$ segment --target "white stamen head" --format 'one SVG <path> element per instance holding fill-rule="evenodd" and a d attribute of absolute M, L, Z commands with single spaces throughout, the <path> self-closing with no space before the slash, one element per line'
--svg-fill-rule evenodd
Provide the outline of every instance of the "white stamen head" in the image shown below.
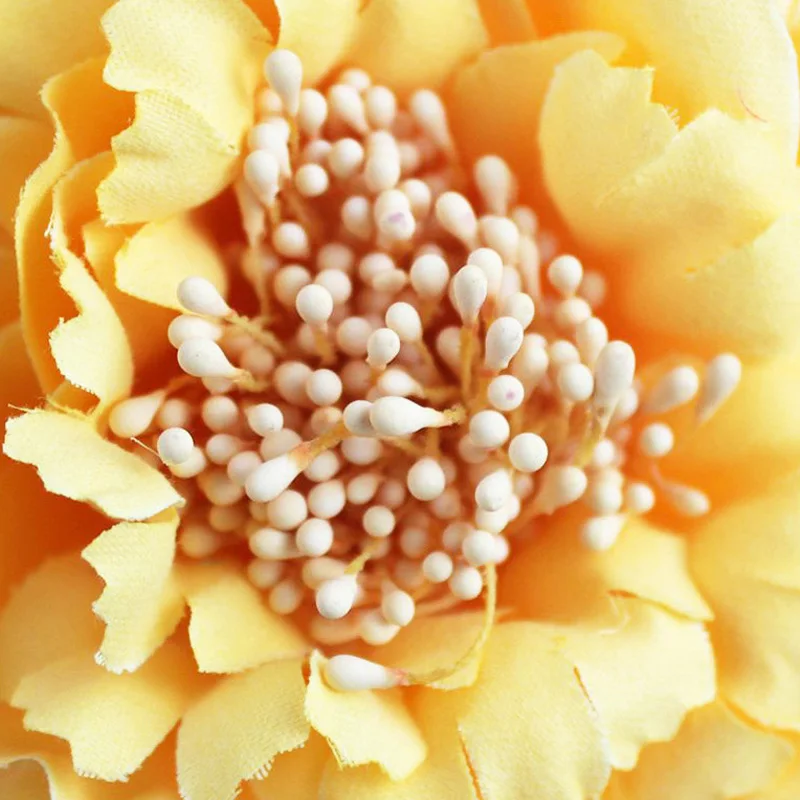
<path fill-rule="evenodd" d="M 702 423 L 708 420 L 728 398 L 739 384 L 742 372 L 742 364 L 738 357 L 729 353 L 716 356 L 708 365 L 695 412 L 697 422 Z"/>
<path fill-rule="evenodd" d="M 464 324 L 474 324 L 477 319 L 478 314 L 488 295 L 488 282 L 484 271 L 478 266 L 468 264 L 461 268 L 452 279 L 452 299 L 456 309 Z"/>
<path fill-rule="evenodd" d="M 177 289 L 178 300 L 185 309 L 194 313 L 212 317 L 223 318 L 231 313 L 231 309 L 214 285 L 207 279 L 198 276 L 194 276 L 183 279 Z"/>
<path fill-rule="evenodd" d="M 695 370 L 689 366 L 679 366 L 664 375 L 646 397 L 642 406 L 642 412 L 651 414 L 664 413 L 688 402 L 696 395 L 699 387 L 699 378 Z"/>
<path fill-rule="evenodd" d="M 190 339 L 181 344 L 178 350 L 178 362 L 182 370 L 193 377 L 204 378 L 220 378 L 233 379 L 240 376 L 241 370 L 232 365 L 220 347 L 214 342 L 208 339 Z"/>
<path fill-rule="evenodd" d="M 264 74 L 270 85 L 280 98 L 285 109 L 291 116 L 295 116 L 299 111 L 303 74 L 302 62 L 294 52 L 286 49 L 274 49 L 267 58 L 264 65 Z"/>
<path fill-rule="evenodd" d="M 408 489 L 413 497 L 422 501 L 430 501 L 441 495 L 445 489 L 446 483 L 445 475 L 441 465 L 438 461 L 430 457 L 424 457 L 415 462 L 408 471 L 406 481 Z"/>
<path fill-rule="evenodd" d="M 383 689 L 388 689 L 400 685 L 403 681 L 403 674 L 398 670 L 390 669 L 365 659 L 350 655 L 336 655 L 326 662 L 324 668 L 324 676 L 327 683 L 333 688 L 339 691 L 357 691 Z"/>

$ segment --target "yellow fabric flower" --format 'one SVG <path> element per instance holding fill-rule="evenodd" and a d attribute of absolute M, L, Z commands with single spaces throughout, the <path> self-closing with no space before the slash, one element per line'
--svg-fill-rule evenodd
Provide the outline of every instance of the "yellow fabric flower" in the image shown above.
<path fill-rule="evenodd" d="M 4 457 L 0 458 L 0 797 L 168 800 L 249 798 L 791 799 L 800 795 L 800 653 L 793 624 L 800 603 L 800 185 L 796 168 L 800 104 L 795 4 L 737 0 L 0 0 L 0 412 L 5 423 Z M 335 344 L 356 363 L 368 352 L 362 326 L 335 333 L 312 296 L 297 337 L 299 287 L 312 280 L 306 267 L 293 267 L 267 289 L 263 271 L 298 261 L 320 263 L 319 245 L 339 238 L 362 256 L 374 246 L 393 258 L 373 273 L 363 263 L 346 283 L 367 319 L 384 296 L 414 301 L 407 270 L 420 253 L 408 245 L 436 244 L 456 271 L 479 243 L 503 252 L 510 287 L 493 290 L 486 276 L 474 324 L 465 310 L 473 288 L 425 293 L 412 275 L 427 333 L 424 347 L 399 308 L 386 341 L 404 340 L 401 360 L 416 377 L 433 360 L 445 383 L 422 379 L 415 398 L 445 411 L 420 424 L 440 431 L 403 439 L 403 426 L 422 411 L 392 412 L 345 423 L 372 427 L 350 452 L 347 479 L 369 474 L 369 448 L 393 448 L 383 462 L 408 465 L 442 452 L 467 488 L 461 497 L 442 467 L 422 466 L 414 497 L 386 484 L 363 557 L 351 525 L 336 521 L 333 555 L 352 561 L 343 584 L 363 610 L 356 633 L 318 616 L 320 580 L 277 582 L 284 555 L 315 556 L 318 536 L 306 544 L 280 530 L 254 539 L 266 522 L 280 529 L 271 473 L 243 490 L 226 466 L 244 445 L 216 421 L 232 404 L 203 405 L 202 424 L 218 438 L 194 474 L 156 446 L 155 429 L 181 427 L 210 391 L 271 398 L 264 380 L 288 343 L 291 355 L 317 369 Z M 346 156 L 319 156 L 329 170 L 310 171 L 307 191 L 297 172 L 266 199 L 278 144 L 265 162 L 248 161 L 256 128 L 269 109 L 288 110 L 293 62 L 264 89 L 261 66 L 276 47 L 299 56 L 306 86 L 326 90 L 340 78 L 350 89 L 328 95 L 328 137 L 347 139 L 367 174 L 348 183 Z M 512 434 L 541 433 L 557 464 L 512 486 L 501 468 L 520 465 L 532 450 L 496 463 L 503 505 L 495 505 L 474 433 L 460 448 L 454 433 L 490 403 L 511 403 L 518 386 L 529 397 L 520 415 L 508 407 Z M 575 331 L 599 304 L 612 336 L 632 344 L 638 361 L 636 392 L 660 414 L 649 446 L 642 435 L 642 414 L 629 426 L 620 411 L 622 390 L 603 403 L 598 352 Z M 197 277 L 214 303 L 224 296 L 234 309 L 202 320 L 228 353 L 210 383 L 186 377 L 176 367 L 171 323 L 193 303 L 177 289 Z M 517 383 L 489 384 L 502 367 L 474 343 L 501 310 L 506 320 L 523 318 L 531 294 L 551 371 L 540 385 L 521 367 Z M 287 426 L 313 442 L 290 453 L 334 453 L 345 430 L 314 426 L 304 366 L 275 380 Z M 661 403 L 655 395 L 678 391 L 673 367 L 701 393 L 744 365 L 735 393 L 700 426 L 685 403 Z M 402 176 L 419 171 L 436 191 L 463 189 L 473 203 L 486 202 L 477 234 L 461 205 L 451 215 L 418 184 L 390 193 Z M 507 513 L 509 555 L 444 524 L 466 503 L 485 528 Z M 442 593 L 420 562 L 447 529 L 463 580 Z M 283 146 L 297 169 L 298 142 L 311 147 L 313 123 L 290 114 Z M 588 267 L 579 298 L 569 285 L 575 259 L 552 271 L 544 290 L 545 263 L 568 248 Z M 285 216 L 315 235 L 313 260 L 296 239 L 280 244 L 276 232 Z M 404 584 L 416 618 L 395 623 L 385 597 Z M 569 464 L 585 482 L 574 497 L 547 477 Z M 464 177 L 487 154 L 501 157 L 477 192 Z M 320 375 L 318 407 L 337 405 L 337 375 Z M 656 468 L 636 448 L 657 455 L 670 430 L 682 435 Z M 381 361 L 377 338 L 366 370 L 367 387 L 396 353 Z M 333 670 L 356 654 L 378 678 Z M 366 104 L 356 89 L 367 78 L 389 90 Z M 213 527 L 190 528 L 207 497 L 215 514 Z M 455 366 L 449 371 L 447 346 L 431 333 L 455 330 Z M 399 117 L 394 129 L 405 149 L 372 135 Z M 315 201 L 315 181 L 342 178 L 328 197 Z M 566 372 L 573 350 L 592 370 Z M 219 358 L 207 337 L 200 366 Z M 362 198 L 385 194 L 365 218 Z M 357 199 L 336 229 L 343 198 Z"/>

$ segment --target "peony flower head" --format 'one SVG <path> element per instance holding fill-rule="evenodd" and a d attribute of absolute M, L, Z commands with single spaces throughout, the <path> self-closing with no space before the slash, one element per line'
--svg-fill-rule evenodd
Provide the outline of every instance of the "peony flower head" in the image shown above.
<path fill-rule="evenodd" d="M 0 183 L 2 305 L 3 507 L 0 662 L 0 785 L 7 797 L 250 798 L 783 798 L 797 793 L 798 666 L 793 623 L 798 587 L 797 491 L 800 436 L 795 408 L 800 291 L 796 267 L 798 80 L 793 15 L 764 3 L 568 3 L 377 0 L 367 3 L 120 0 L 81 5 L 0 3 L 0 150 L 9 166 Z"/>

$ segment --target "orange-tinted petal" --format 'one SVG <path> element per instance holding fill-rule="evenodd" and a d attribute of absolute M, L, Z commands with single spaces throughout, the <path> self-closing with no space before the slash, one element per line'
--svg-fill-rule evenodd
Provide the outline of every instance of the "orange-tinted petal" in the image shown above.
<path fill-rule="evenodd" d="M 515 622 L 496 626 L 487 648 L 479 679 L 472 687 L 454 692 L 438 692 L 425 699 L 445 714 L 455 718 L 465 754 L 477 784 L 479 796 L 501 800 L 517 800 L 522 797 L 541 797 L 550 800 L 580 800 L 600 794 L 608 779 L 610 771 L 608 743 L 598 726 L 596 715 L 577 678 L 573 664 L 556 650 L 551 635 L 533 623 Z"/>
<path fill-rule="evenodd" d="M 800 794 L 800 756 L 797 749 L 798 743 L 796 738 L 792 740 L 795 748 L 794 758 L 788 768 L 783 770 L 772 783 L 753 795 L 748 795 L 746 800 L 795 800 Z"/>
<path fill-rule="evenodd" d="M 359 24 L 359 13 L 363 4 L 358 0 L 339 0 L 335 3 L 319 3 L 314 0 L 274 0 L 279 20 L 278 47 L 291 49 L 299 55 L 303 63 L 304 83 L 314 85 L 340 62 L 343 55 L 350 47 Z"/>
<path fill-rule="evenodd" d="M 8 325 L 18 319 L 20 314 L 17 269 L 12 237 L 0 231 L 0 327 Z"/>
<path fill-rule="evenodd" d="M 91 604 L 98 594 L 101 584 L 90 568 L 75 555 L 49 559 L 29 576 L 16 590 L 0 615 L 0 652 L 4 653 L 0 665 L 0 696 L 5 699 L 9 698 L 26 675 L 34 673 L 51 663 L 78 653 L 94 652 L 102 636 L 102 627 L 92 613 Z"/>
<path fill-rule="evenodd" d="M 191 612 L 189 635 L 198 667 L 203 672 L 225 673 L 242 671 L 269 661 L 302 655 L 308 648 L 304 638 L 289 621 L 268 609 L 258 591 L 244 578 L 238 565 L 187 566 L 181 572 L 181 585 Z"/>
<path fill-rule="evenodd" d="M 165 477 L 141 458 L 104 439 L 87 419 L 59 412 L 32 411 L 8 421 L 3 449 L 5 454 L 18 461 L 36 466 L 46 490 L 76 500 L 90 503 L 111 517 L 132 520 L 146 519 L 170 507 L 182 505 L 184 501 Z"/>
<path fill-rule="evenodd" d="M 15 800 L 49 800 L 50 793 L 46 774 L 41 766 L 35 761 L 29 759 L 14 762 L 0 771 L 0 796 L 11 798 Z"/>
<path fill-rule="evenodd" d="M 403 93 L 422 87 L 437 88 L 460 66 L 476 55 L 486 46 L 488 39 L 476 0 L 440 0 L 434 3 L 423 0 L 372 0 L 362 12 L 356 37 L 352 47 L 345 57 L 345 61 L 366 69 L 376 82 L 383 83 Z"/>
<path fill-rule="evenodd" d="M 307 740 L 303 746 L 276 757 L 266 778 L 251 781 L 248 785 L 256 798 L 260 800 L 274 800 L 278 798 L 287 798 L 287 800 L 319 800 L 320 782 L 325 764 L 332 759 L 332 754 L 324 739 L 312 730 Z"/>
<path fill-rule="evenodd" d="M 716 692 L 713 652 L 703 624 L 682 618 L 649 603 L 632 598 L 620 598 L 618 602 L 625 616 L 625 622 L 619 629 L 610 631 L 596 628 L 563 627 L 557 630 L 563 638 L 564 654 L 576 665 L 581 677 L 581 682 L 598 714 L 601 728 L 608 734 L 613 768 L 627 770 L 633 768 L 643 747 L 653 741 L 667 741 L 673 737 L 688 711 L 712 701 Z"/>
<path fill-rule="evenodd" d="M 502 573 L 499 584 L 501 609 L 505 602 L 522 613 L 538 619 L 558 621 L 573 621 L 592 618 L 613 624 L 620 617 L 614 594 L 630 594 L 663 606 L 677 613 L 693 619 L 709 619 L 711 612 L 689 576 L 686 543 L 684 539 L 653 526 L 640 518 L 628 522 L 614 547 L 604 552 L 592 552 L 580 542 L 578 524 L 572 517 L 566 516 L 554 520 L 546 530 L 534 535 L 533 541 L 514 555 Z"/>
<path fill-rule="evenodd" d="M 23 678 L 12 698 L 13 705 L 26 711 L 24 720 L 26 728 L 60 737 L 69 741 L 75 770 L 81 774 L 110 781 L 124 780 L 141 765 L 177 722 L 197 694 L 198 684 L 192 677 L 191 657 L 176 645 L 167 644 L 134 674 L 116 675 L 95 664 L 91 651 L 63 658 Z"/>
<path fill-rule="evenodd" d="M 222 680 L 186 713 L 178 733 L 177 758 L 178 779 L 182 796 L 190 800 L 233 800 L 240 782 L 267 774 L 275 757 L 301 746 L 309 736 L 309 726 L 303 714 L 304 686 L 300 661 L 271 662 L 249 672 Z"/>
<path fill-rule="evenodd" d="M 593 49 L 612 62 L 621 52 L 625 44 L 618 36 L 602 32 L 575 32 L 547 39 L 509 46 L 501 46 L 484 52 L 472 63 L 459 70 L 447 95 L 451 123 L 457 144 L 464 158 L 470 163 L 485 154 L 498 154 L 505 158 L 519 179 L 526 198 L 543 196 L 537 135 L 541 108 L 555 69 L 559 63 L 580 50 Z"/>
<path fill-rule="evenodd" d="M 341 768 L 370 764 L 377 764 L 392 780 L 401 780 L 409 776 L 425 759 L 427 750 L 422 734 L 403 704 L 401 690 L 342 692 L 331 689 L 324 681 L 322 674 L 323 657 L 315 652 L 311 657 L 310 667 L 311 671 L 305 701 L 305 713 L 312 727 L 326 738 Z"/>
<path fill-rule="evenodd" d="M 109 84 L 122 91 L 137 92 L 134 124 L 112 141 L 118 167 L 99 189 L 99 203 L 104 218 L 116 224 L 156 220 L 199 205 L 214 197 L 232 181 L 245 135 L 253 119 L 253 99 L 270 36 L 254 13 L 241 0 L 178 0 L 166 6 L 156 0 L 121 0 L 103 17 L 103 28 L 112 48 L 104 75 Z"/>
<path fill-rule="evenodd" d="M 715 618 L 709 627 L 717 658 L 720 690 L 725 698 L 740 708 L 751 718 L 766 726 L 800 730 L 800 685 L 796 679 L 800 668 L 800 642 L 795 634 L 796 621 L 800 612 L 800 541 L 797 534 L 800 524 L 800 473 L 795 472 L 777 483 L 761 495 L 735 503 L 717 512 L 691 536 L 690 563 L 698 584 L 714 610 Z"/>
<path fill-rule="evenodd" d="M 508 0 L 502 3 L 498 3 L 493 0 L 479 0 L 480 11 L 489 37 L 490 42 L 493 46 L 525 42 L 536 38 L 536 32 L 532 16 L 524 0 Z"/>
<path fill-rule="evenodd" d="M 122 522 L 107 530 L 84 549 L 82 556 L 91 565 L 106 584 L 102 594 L 93 605 L 94 611 L 106 624 L 105 636 L 95 659 L 112 672 L 134 671 L 163 643 L 172 632 L 183 615 L 185 604 L 172 572 L 178 517 L 174 511 L 168 511 L 161 518 L 141 523 Z"/>
<path fill-rule="evenodd" d="M 113 0 L 87 0 L 81 6 L 79 15 L 67 4 L 54 5 L 47 0 L 33 0 L 23 3 L 12 0 L 4 0 L 0 5 L 0 95 L 3 105 L 31 115 L 46 116 L 39 99 L 40 88 L 48 78 L 91 56 L 102 52 L 104 43 L 99 24 L 101 14 Z"/>
<path fill-rule="evenodd" d="M 615 773 L 619 800 L 707 800 L 712 797 L 721 800 L 739 798 L 764 786 L 774 778 L 791 758 L 792 749 L 788 742 L 774 735 L 748 725 L 719 702 L 690 713 L 673 741 L 652 745 L 644 750 L 638 766 L 632 773 Z"/>

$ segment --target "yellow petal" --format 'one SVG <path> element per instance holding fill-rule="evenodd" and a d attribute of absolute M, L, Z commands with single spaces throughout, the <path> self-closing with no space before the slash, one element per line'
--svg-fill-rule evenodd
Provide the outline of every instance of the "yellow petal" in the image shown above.
<path fill-rule="evenodd" d="M 258 800 L 274 800 L 279 797 L 288 800 L 320 800 L 320 782 L 325 764 L 332 759 L 331 752 L 324 739 L 312 730 L 304 746 L 278 756 L 273 763 L 268 775 L 263 779 L 251 781 L 248 785 Z"/>
<path fill-rule="evenodd" d="M 433 3 L 422 0 L 373 0 L 363 10 L 356 38 L 345 60 L 367 70 L 377 82 L 385 84 L 404 94 L 420 87 L 437 88 L 461 65 L 479 53 L 489 42 L 476 0 L 443 0 Z"/>
<path fill-rule="evenodd" d="M 185 277 L 198 276 L 208 279 L 222 292 L 226 293 L 227 279 L 224 263 L 218 249 L 186 214 L 162 221 L 149 223 L 127 240 L 116 256 L 116 278 L 118 287 L 129 295 L 154 304 L 179 311 L 184 311 L 177 300 L 177 286 Z"/>
<path fill-rule="evenodd" d="M 693 534 L 691 540 L 690 563 L 698 584 L 714 610 L 715 619 L 710 628 L 718 665 L 720 690 L 725 697 L 752 718 L 767 726 L 800 730 L 800 686 L 796 680 L 800 665 L 800 643 L 795 633 L 800 606 L 800 543 L 797 532 L 800 521 L 800 473 L 795 472 L 759 496 L 728 506 L 715 514 Z"/>
<path fill-rule="evenodd" d="M 564 652 L 577 666 L 583 686 L 599 716 L 601 728 L 608 734 L 611 750 L 611 762 L 615 769 L 629 770 L 633 768 L 643 747 L 653 741 L 667 741 L 673 737 L 688 711 L 712 701 L 716 692 L 713 655 L 709 638 L 702 624 L 681 618 L 648 603 L 633 598 L 619 599 L 626 618 L 624 625 L 616 630 L 569 627 L 558 629 L 564 638 Z"/>
<path fill-rule="evenodd" d="M 404 781 L 393 781 L 374 765 L 339 770 L 334 763 L 328 763 L 319 788 L 319 800 L 407 800 L 478 800 L 470 769 L 464 754 L 455 721 L 451 715 L 441 713 L 436 704 L 427 702 L 430 692 L 418 691 L 411 696 L 414 713 L 430 749 L 425 761 Z"/>
<path fill-rule="evenodd" d="M 800 461 L 800 416 L 797 412 L 797 399 L 800 395 L 800 358 L 794 354 L 765 361 L 745 364 L 741 382 L 734 393 L 710 421 L 697 430 L 690 430 L 691 411 L 681 416 L 677 429 L 679 433 L 678 446 L 662 461 L 664 473 L 685 483 L 699 485 L 712 497 L 712 503 L 758 492 L 782 475 L 794 469 Z M 682 428 L 687 435 L 680 436 Z"/>
<path fill-rule="evenodd" d="M 412 673 L 424 673 L 450 667 L 461 661 L 481 634 L 484 626 L 484 614 L 480 612 L 455 614 L 421 618 L 403 630 L 391 642 L 376 649 L 366 656 L 385 665 L 400 668 Z M 478 649 L 458 671 L 444 679 L 430 684 L 433 688 L 454 689 L 471 685 L 477 677 L 482 651 Z"/>
<path fill-rule="evenodd" d="M 232 181 L 244 137 L 253 119 L 253 97 L 270 36 L 254 13 L 241 0 L 178 0 L 165 6 L 157 0 L 120 0 L 103 18 L 103 27 L 112 49 L 104 75 L 110 86 L 136 94 L 136 117 L 132 125 L 112 142 L 118 166 L 99 191 L 99 204 L 104 217 L 115 224 L 156 220 L 201 204 L 213 197 Z"/>
<path fill-rule="evenodd" d="M 32 411 L 8 421 L 4 447 L 5 454 L 18 461 L 35 466 L 47 490 L 72 499 L 90 503 L 111 517 L 132 520 L 146 519 L 170 507 L 183 504 L 183 500 L 165 477 L 139 457 L 105 440 L 87 419 L 58 412 Z"/>
<path fill-rule="evenodd" d="M 124 780 L 141 765 L 176 723 L 197 694 L 197 681 L 191 677 L 193 672 L 190 656 L 178 647 L 168 643 L 134 674 L 115 675 L 94 663 L 91 652 L 63 658 L 22 679 L 12 699 L 13 706 L 26 710 L 25 725 L 28 729 L 57 736 L 69 741 L 75 770 L 85 775 L 111 781 Z"/>
<path fill-rule="evenodd" d="M 134 671 L 163 643 L 172 632 L 182 617 L 185 605 L 172 572 L 175 553 L 176 532 L 179 520 L 175 511 L 168 511 L 162 519 L 141 523 L 122 522 L 107 530 L 84 549 L 82 556 L 91 565 L 107 585 L 94 604 L 94 612 L 107 624 L 103 642 L 96 656 L 96 661 L 113 672 Z"/>
<path fill-rule="evenodd" d="M 614 595 L 630 594 L 663 606 L 681 615 L 700 620 L 710 618 L 711 612 L 689 576 L 686 541 L 640 519 L 630 519 L 614 547 L 604 552 L 593 552 L 580 543 L 577 522 L 568 516 L 556 519 L 527 546 L 516 554 L 504 570 L 500 583 L 500 607 L 507 603 L 521 612 L 534 618 L 557 621 L 594 619 L 608 623 L 618 619 L 619 613 Z"/>
<path fill-rule="evenodd" d="M 451 122 L 456 140 L 464 158 L 470 163 L 485 154 L 498 154 L 505 158 L 520 180 L 526 198 L 543 196 L 537 135 L 541 108 L 554 71 L 559 63 L 575 53 L 585 49 L 594 49 L 611 62 L 622 52 L 625 43 L 615 35 L 601 32 L 576 32 L 524 44 L 498 47 L 481 53 L 477 60 L 459 71 L 447 96 Z"/>
<path fill-rule="evenodd" d="M 795 748 L 794 757 L 788 769 L 784 769 L 776 779 L 768 786 L 753 795 L 748 795 L 747 800 L 795 800 L 800 794 L 800 759 L 797 748 L 798 743 L 796 737 L 793 741 Z"/>
<path fill-rule="evenodd" d="M 741 797 L 762 787 L 775 777 L 791 757 L 793 748 L 787 742 L 776 736 L 745 724 L 720 702 L 691 712 L 673 741 L 650 746 L 644 750 L 638 766 L 632 773 L 616 773 L 615 779 L 625 800 L 707 800 L 712 797 L 727 800 Z"/>
<path fill-rule="evenodd" d="M 733 6 L 709 0 L 646 0 L 634 3 L 612 0 L 600 4 L 587 0 L 568 0 L 574 26 L 614 31 L 626 39 L 636 61 L 656 68 L 658 100 L 678 109 L 687 122 L 709 108 L 716 108 L 737 119 L 756 118 L 771 130 L 791 164 L 797 151 L 800 110 L 796 59 L 788 32 L 775 4 L 752 0 L 741 0 Z"/>
<path fill-rule="evenodd" d="M 536 38 L 536 31 L 531 13 L 524 0 L 509 0 L 503 3 L 497 3 L 492 0 L 479 0 L 481 13 L 490 41 L 493 46 L 524 42 Z"/>
<path fill-rule="evenodd" d="M 49 559 L 29 576 L 13 593 L 0 618 L 0 652 L 4 653 L 0 665 L 0 696 L 5 699 L 9 698 L 25 675 L 32 674 L 53 662 L 78 653 L 93 652 L 102 637 L 102 628 L 92 614 L 91 605 L 100 588 L 99 582 L 89 567 L 74 555 Z"/>
<path fill-rule="evenodd" d="M 261 595 L 242 575 L 238 565 L 222 565 L 208 566 L 186 566 L 181 572 L 182 587 L 191 612 L 189 636 L 198 666 L 202 672 L 224 673 L 241 671 L 277 659 L 299 656 L 308 650 L 308 645 L 290 621 L 275 614 L 265 606 Z"/>
<path fill-rule="evenodd" d="M 424 761 L 427 751 L 425 740 L 413 719 L 403 704 L 401 690 L 341 692 L 329 688 L 322 677 L 323 656 L 315 652 L 310 659 L 310 674 L 305 701 L 305 713 L 312 727 L 326 738 L 341 768 L 375 763 L 393 780 L 404 780 Z"/>
<path fill-rule="evenodd" d="M 46 234 L 52 211 L 52 189 L 64 173 L 79 160 L 88 158 L 108 149 L 110 136 L 127 123 L 132 105 L 130 96 L 112 90 L 102 82 L 102 65 L 105 59 L 95 59 L 73 67 L 51 79 L 42 90 L 42 98 L 53 119 L 56 129 L 56 142 L 52 153 L 30 178 L 23 192 L 17 214 L 16 233 L 17 256 L 19 269 L 22 318 L 33 366 L 46 392 L 52 392 L 63 380 L 49 350 L 49 334 L 61 319 L 74 315 L 74 305 L 60 285 L 50 258 L 49 240 Z"/>
<path fill-rule="evenodd" d="M 0 186 L 0 225 L 9 235 L 13 235 L 13 219 L 20 192 L 27 177 L 40 162 L 47 156 L 52 143 L 52 133 L 48 125 L 32 120 L 7 116 L 0 116 L 0 161 L 4 166 L 3 182 Z"/>
<path fill-rule="evenodd" d="M 182 796 L 194 800 L 233 800 L 240 782 L 267 774 L 274 757 L 299 747 L 308 739 L 309 727 L 303 712 L 304 686 L 300 661 L 285 661 L 269 663 L 249 672 L 222 680 L 186 713 L 178 733 L 177 758 L 178 779 Z"/>
<path fill-rule="evenodd" d="M 596 716 L 577 679 L 573 665 L 556 650 L 550 635 L 532 623 L 513 622 L 496 626 L 487 648 L 479 679 L 472 687 L 460 691 L 432 694 L 426 701 L 436 703 L 441 713 L 455 716 L 464 752 L 476 781 L 480 796 L 501 800 L 517 800 L 522 797 L 546 798 L 550 800 L 580 800 L 600 794 L 608 779 L 610 770 L 608 744 L 598 726 Z"/>
<path fill-rule="evenodd" d="M 78 308 L 79 315 L 59 324 L 50 334 L 50 347 L 59 370 L 71 384 L 99 398 L 98 411 L 130 393 L 133 377 L 133 360 L 125 330 L 110 301 L 90 275 L 70 240 L 68 225 L 73 217 L 82 217 L 87 205 L 95 206 L 94 190 L 102 175 L 107 173 L 109 161 L 108 157 L 100 156 L 79 163 L 58 182 L 53 193 L 53 214 L 50 227 L 50 235 L 53 258 L 59 270 L 59 282 Z"/>
<path fill-rule="evenodd" d="M 556 203 L 580 243 L 606 251 L 616 305 L 626 327 L 664 347 L 682 345 L 695 351 L 712 352 L 724 347 L 755 356 L 794 347 L 800 332 L 800 323 L 792 310 L 798 301 L 792 277 L 795 261 L 784 264 L 787 238 L 794 235 L 793 219 L 775 221 L 798 202 L 798 181 L 767 131 L 756 121 L 738 121 L 712 109 L 679 132 L 664 108 L 649 102 L 652 74 L 647 70 L 613 69 L 591 52 L 573 56 L 558 69 L 542 112 L 540 138 L 546 181 Z M 593 163 L 589 173 L 579 165 Z"/>
<path fill-rule="evenodd" d="M 311 85 L 319 81 L 342 60 L 342 56 L 350 46 L 359 23 L 360 0 L 339 0 L 335 3 L 319 3 L 314 0 L 274 0 L 279 20 L 280 31 L 278 41 L 278 47 L 291 49 L 299 55 L 303 63 L 304 82 Z"/>
<path fill-rule="evenodd" d="M 21 4 L 13 0 L 4 0 L 0 5 L 0 95 L 3 106 L 14 108 L 26 114 L 44 116 L 44 110 L 39 101 L 39 89 L 49 77 L 93 55 L 102 53 L 104 44 L 99 22 L 101 14 L 111 4 L 111 0 L 87 0 L 81 6 L 81 13 L 77 14 L 65 4 L 52 5 L 48 0 L 34 0 Z"/>

